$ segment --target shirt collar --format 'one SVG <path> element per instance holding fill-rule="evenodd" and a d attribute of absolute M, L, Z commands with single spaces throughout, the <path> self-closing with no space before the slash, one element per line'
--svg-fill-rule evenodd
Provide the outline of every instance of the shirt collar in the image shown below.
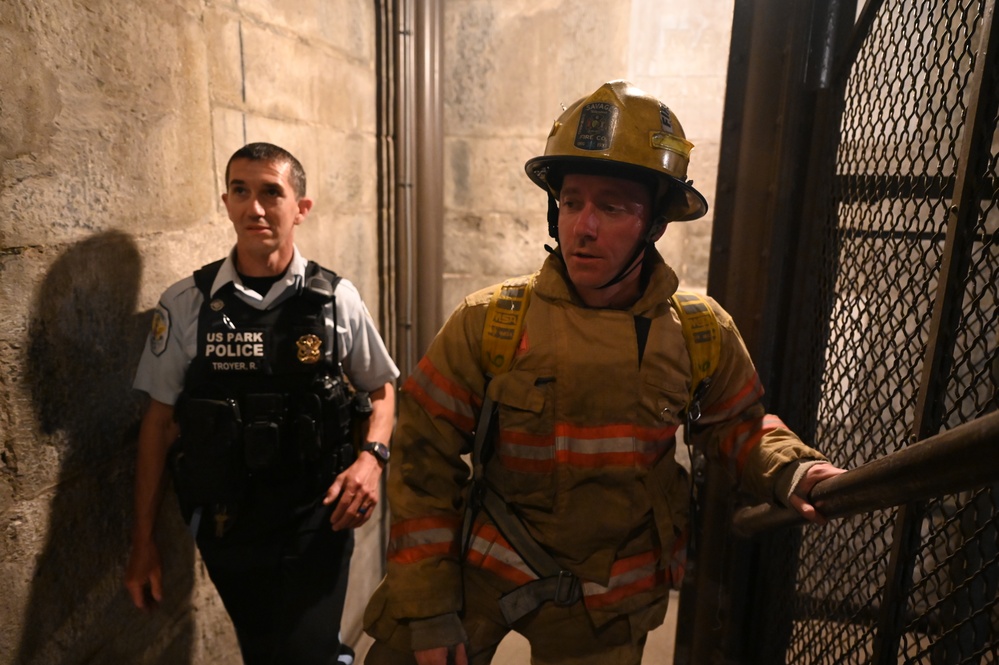
<path fill-rule="evenodd" d="M 236 250 L 235 245 L 224 261 L 217 274 L 211 288 L 212 297 L 223 287 L 230 283 L 234 285 L 235 291 L 245 300 L 256 303 L 263 307 L 268 307 L 276 300 L 291 289 L 298 290 L 304 284 L 307 261 L 298 250 L 297 246 L 293 246 L 293 256 L 288 268 L 282 278 L 272 285 L 267 294 L 260 295 L 244 287 L 236 270 Z"/>

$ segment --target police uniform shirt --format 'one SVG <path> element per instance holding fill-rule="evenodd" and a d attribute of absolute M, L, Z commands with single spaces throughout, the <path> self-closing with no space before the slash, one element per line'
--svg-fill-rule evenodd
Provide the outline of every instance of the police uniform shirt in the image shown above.
<path fill-rule="evenodd" d="M 174 405 L 183 390 L 186 372 L 197 351 L 198 317 L 204 298 L 191 275 L 176 283 L 164 292 L 154 313 L 153 323 L 133 383 L 134 388 L 165 404 Z M 341 279 L 335 290 L 336 315 L 339 357 L 345 372 L 354 386 L 363 391 L 375 390 L 399 377 L 399 370 L 390 356 L 356 287 L 346 279 Z M 264 310 L 278 305 L 300 291 L 304 283 L 307 261 L 295 246 L 292 260 L 284 275 L 263 296 L 243 285 L 235 269 L 235 249 L 226 257 L 210 289 L 213 295 L 222 287 L 232 281 L 237 297 L 254 308 Z M 326 305 L 327 341 L 332 340 L 333 328 L 332 305 Z M 332 352 L 333 344 L 327 343 L 324 350 L 328 354 Z"/>

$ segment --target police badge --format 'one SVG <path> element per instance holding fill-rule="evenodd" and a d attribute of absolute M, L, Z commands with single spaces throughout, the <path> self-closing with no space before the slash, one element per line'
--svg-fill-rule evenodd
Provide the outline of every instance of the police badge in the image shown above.
<path fill-rule="evenodd" d="M 322 340 L 317 336 L 313 334 L 307 334 L 299 338 L 296 342 L 298 360 L 305 364 L 314 364 L 319 362 L 321 355 L 320 350 L 322 346 Z"/>

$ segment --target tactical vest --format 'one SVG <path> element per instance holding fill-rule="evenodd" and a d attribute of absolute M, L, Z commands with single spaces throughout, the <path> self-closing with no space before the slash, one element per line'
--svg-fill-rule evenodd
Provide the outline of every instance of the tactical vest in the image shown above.
<path fill-rule="evenodd" d="M 214 262 L 195 272 L 193 279 L 205 298 L 198 316 L 197 353 L 189 367 L 176 410 L 180 431 L 175 478 L 179 497 L 188 514 L 206 505 L 222 523 L 240 507 L 249 488 L 291 486 L 305 498 L 323 493 L 338 472 L 354 461 L 350 427 L 358 395 L 349 387 L 340 365 L 335 331 L 330 341 L 323 309 L 328 303 L 336 313 L 333 293 L 340 277 L 310 261 L 306 269 L 305 284 L 298 292 L 268 310 L 259 310 L 239 299 L 231 282 L 212 295 L 209 291 L 223 261 Z"/>

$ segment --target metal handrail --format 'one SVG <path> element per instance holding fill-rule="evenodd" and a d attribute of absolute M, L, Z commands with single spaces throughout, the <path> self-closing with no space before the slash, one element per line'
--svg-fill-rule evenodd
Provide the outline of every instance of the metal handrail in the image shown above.
<path fill-rule="evenodd" d="M 993 482 L 999 482 L 999 411 L 979 418 L 923 440 L 898 451 L 816 484 L 811 493 L 811 503 L 828 519 L 840 518 L 979 488 Z M 738 534 L 747 537 L 784 527 L 804 524 L 805 520 L 793 509 L 767 504 L 737 510 L 733 518 L 733 530 Z"/>

